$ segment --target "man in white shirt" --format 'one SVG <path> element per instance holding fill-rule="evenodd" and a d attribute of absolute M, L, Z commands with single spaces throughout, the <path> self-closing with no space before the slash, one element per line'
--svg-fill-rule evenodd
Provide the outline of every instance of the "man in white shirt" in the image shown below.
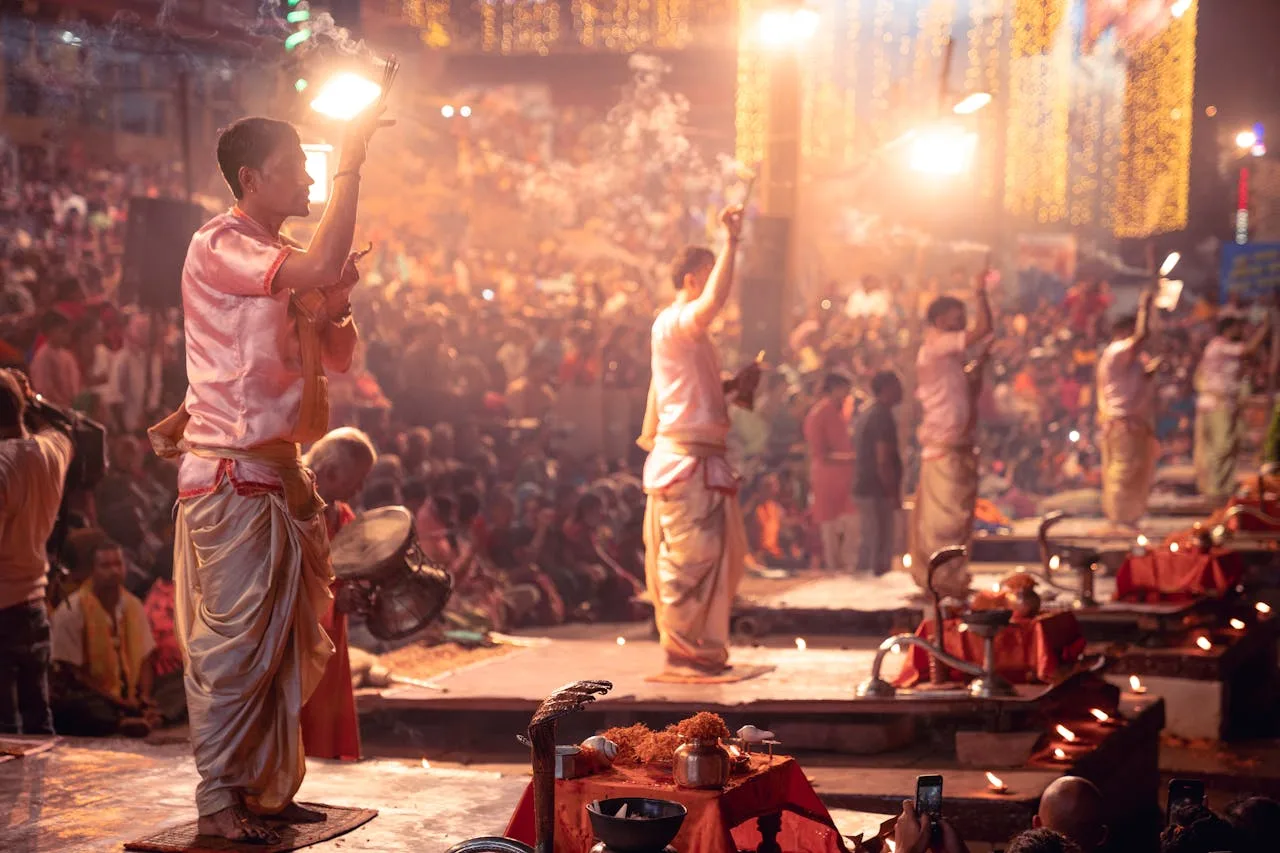
<path fill-rule="evenodd" d="M 639 445 L 650 452 L 643 471 L 643 487 L 648 496 L 644 526 L 646 579 L 669 675 L 713 676 L 727 669 L 731 606 L 743 573 L 747 547 L 742 515 L 737 502 L 738 478 L 726 458 L 730 424 L 726 393 L 753 394 L 759 368 L 726 385 L 722 383 L 718 355 L 707 330 L 729 299 L 742 220 L 741 207 L 729 207 L 720 216 L 728 239 L 718 258 L 706 248 L 685 248 L 672 267 L 677 299 L 657 316 L 652 331 L 652 384 Z"/>
<path fill-rule="evenodd" d="M 927 309 L 924 339 L 917 356 L 917 397 L 922 409 L 918 435 L 921 451 L 920 476 L 913 518 L 911 544 L 913 577 L 922 589 L 926 588 L 928 560 L 935 551 L 952 545 L 967 545 L 971 534 L 978 489 L 978 458 L 974 435 L 976 416 L 973 384 L 965 369 L 967 349 L 989 337 L 992 327 L 992 316 L 986 290 L 987 274 L 985 270 L 975 284 L 978 315 L 973 328 L 967 330 L 966 306 L 954 296 L 940 296 Z M 965 561 L 957 560 L 939 568 L 935 576 L 935 588 L 945 596 L 962 597 L 968 593 L 969 579 Z"/>
<path fill-rule="evenodd" d="M 1270 319 L 1261 324 L 1248 341 L 1243 340 L 1244 324 L 1239 317 L 1225 317 L 1219 321 L 1218 334 L 1207 344 L 1195 376 L 1197 395 L 1194 441 L 1194 456 L 1198 487 L 1202 494 L 1224 503 L 1234 489 L 1239 443 L 1239 403 L 1242 391 L 1242 372 L 1244 360 L 1255 354 L 1264 344 L 1270 334 Z"/>
<path fill-rule="evenodd" d="M 1116 525 L 1131 529 L 1146 512 L 1158 449 L 1154 431 L 1154 398 L 1152 378 L 1159 362 L 1147 361 L 1142 349 L 1149 336 L 1149 319 L 1153 298 L 1152 291 L 1144 291 L 1140 297 L 1137 317 L 1118 320 L 1113 328 L 1113 338 L 1099 358 L 1096 374 L 1098 409 L 1099 443 L 1102 467 L 1102 510 L 1107 519 Z"/>
<path fill-rule="evenodd" d="M 45 596 L 48 569 L 46 544 L 56 524 L 65 477 L 73 456 L 72 439 L 52 427 L 30 434 L 23 423 L 31 390 L 22 374 L 0 369 L 0 734 L 53 734 L 53 722 L 49 703 L 50 631 Z"/>

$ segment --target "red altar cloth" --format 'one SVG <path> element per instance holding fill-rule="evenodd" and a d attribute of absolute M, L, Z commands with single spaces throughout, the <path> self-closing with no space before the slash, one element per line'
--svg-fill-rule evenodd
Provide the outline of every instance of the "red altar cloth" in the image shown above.
<path fill-rule="evenodd" d="M 1032 619 L 1015 621 L 1001 630 L 995 639 L 996 672 L 1014 684 L 1049 683 L 1060 669 L 1072 666 L 1085 650 L 1085 642 L 1074 614 L 1067 612 L 1057 612 L 1038 616 Z M 960 619 L 945 619 L 943 648 L 950 654 L 963 660 L 981 665 L 983 661 L 983 639 L 971 631 L 960 632 Z M 929 660 L 925 650 L 912 646 L 895 684 L 899 687 L 910 687 L 928 678 Z M 916 632 L 917 636 L 933 639 L 932 619 L 926 617 Z M 944 678 L 949 681 L 966 681 L 969 676 L 944 666 Z"/>
<path fill-rule="evenodd" d="M 723 791 L 682 789 L 675 785 L 670 770 L 644 766 L 621 766 L 593 776 L 556 782 L 556 853 L 586 853 L 595 843 L 586 808 L 592 801 L 622 797 L 646 797 L 680 802 L 689 813 L 672 845 L 678 850 L 700 853 L 735 853 L 739 849 L 755 850 L 761 839 L 754 819 L 781 812 L 782 826 L 777 841 L 784 853 L 845 853 L 846 848 L 829 814 L 794 758 L 777 756 L 771 766 L 765 756 L 755 756 L 750 774 L 735 775 Z M 532 785 L 527 787 L 505 831 L 505 836 L 532 845 L 535 841 Z"/>
<path fill-rule="evenodd" d="M 1149 603 L 1189 601 L 1207 594 L 1221 594 L 1235 587 L 1240 581 L 1244 568 L 1240 555 L 1228 549 L 1216 549 L 1208 553 L 1197 550 L 1182 549 L 1175 553 L 1163 548 L 1152 550 L 1141 556 L 1129 555 L 1116 573 L 1116 601 Z"/>

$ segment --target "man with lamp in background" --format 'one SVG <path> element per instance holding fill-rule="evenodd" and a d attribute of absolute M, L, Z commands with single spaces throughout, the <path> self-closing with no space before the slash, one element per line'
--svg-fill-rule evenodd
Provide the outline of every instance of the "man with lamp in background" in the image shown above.
<path fill-rule="evenodd" d="M 319 439 L 328 428 L 327 371 L 348 370 L 358 339 L 347 300 L 359 277 L 351 251 L 362 167 L 370 138 L 382 124 L 380 105 L 353 118 L 346 127 L 332 195 L 306 250 L 280 236 L 286 218 L 309 215 L 309 178 L 298 134 L 290 124 L 264 118 L 242 118 L 220 134 L 217 153 L 220 169 L 237 201 L 235 207 L 207 223 L 193 236 L 182 275 L 189 386 L 183 407 L 151 430 L 152 445 L 162 457 L 181 457 L 175 542 L 176 634 L 183 651 L 195 763 L 201 778 L 196 791 L 199 833 L 247 843 L 275 844 L 281 837 L 263 819 L 315 823 L 324 817 L 292 802 L 305 771 L 299 714 L 320 680 L 334 648 L 319 621 L 330 604 L 332 573 L 322 499 L 299 454 L 299 445 Z"/>
<path fill-rule="evenodd" d="M 644 528 L 646 580 L 665 657 L 665 676 L 694 679 L 717 676 L 727 670 L 731 607 L 743 572 L 747 549 L 744 523 L 737 499 L 738 478 L 726 458 L 729 421 L 727 394 L 745 402 L 752 398 L 761 373 L 758 360 L 729 382 L 722 381 L 717 353 L 708 330 L 729 299 L 743 218 L 741 206 L 731 206 L 720 214 L 727 241 L 718 257 L 705 247 L 686 247 L 673 262 L 672 278 L 677 300 L 657 315 L 652 331 L 652 381 L 639 446 L 650 452 L 642 474 L 647 500 Z"/>

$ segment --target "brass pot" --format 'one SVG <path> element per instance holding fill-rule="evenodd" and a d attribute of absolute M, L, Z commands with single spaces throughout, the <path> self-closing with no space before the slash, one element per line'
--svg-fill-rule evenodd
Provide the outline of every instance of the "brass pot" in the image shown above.
<path fill-rule="evenodd" d="M 729 782 L 732 770 L 732 761 L 728 751 L 715 737 L 705 739 L 692 739 L 680 745 L 674 752 L 673 773 L 676 784 L 682 787 L 696 789 L 721 789 Z"/>

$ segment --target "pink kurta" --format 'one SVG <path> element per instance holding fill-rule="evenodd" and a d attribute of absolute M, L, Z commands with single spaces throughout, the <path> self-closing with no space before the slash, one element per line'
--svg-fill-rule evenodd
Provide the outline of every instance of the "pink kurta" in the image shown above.
<path fill-rule="evenodd" d="M 737 478 L 722 452 L 691 455 L 674 448 L 672 444 L 695 444 L 706 447 L 724 447 L 731 426 L 721 379 L 718 355 L 708 335 L 695 327 L 689 304 L 676 303 L 659 314 L 652 327 L 652 356 L 653 384 L 658 421 L 656 443 L 644 466 L 643 483 L 647 493 L 659 492 L 691 476 L 702 466 L 706 485 L 718 491 L 737 492 Z"/>
<path fill-rule="evenodd" d="M 71 407 L 81 391 L 82 385 L 81 373 L 74 354 L 68 350 L 46 345 L 37 352 L 30 365 L 30 379 L 33 389 L 53 403 L 63 407 Z"/>
<path fill-rule="evenodd" d="M 848 421 L 841 407 L 829 398 L 824 398 L 814 405 L 806 417 L 804 424 L 804 435 L 810 451 L 810 481 L 813 521 L 820 524 L 853 513 L 852 490 L 855 467 L 852 462 L 829 462 L 823 457 L 833 453 L 849 453 L 853 450 Z"/>
<path fill-rule="evenodd" d="M 303 376 L 296 323 L 290 312 L 290 291 L 275 291 L 272 280 L 292 248 L 236 208 L 209 221 L 191 240 L 182 280 L 187 348 L 188 389 L 185 403 L 190 419 L 184 437 L 191 445 L 245 449 L 290 436 L 297 424 L 303 388 Z M 208 459 L 187 453 L 181 463 L 179 487 L 183 497 L 211 492 L 224 474 L 239 488 L 279 489 L 281 477 L 270 467 L 253 461 Z"/>
<path fill-rule="evenodd" d="M 964 331 L 947 332 L 930 326 L 926 332 L 917 356 L 917 396 L 922 408 L 922 417 L 918 432 L 923 458 L 936 458 L 947 450 L 972 445 L 970 388 L 965 370 L 966 335 Z"/>

